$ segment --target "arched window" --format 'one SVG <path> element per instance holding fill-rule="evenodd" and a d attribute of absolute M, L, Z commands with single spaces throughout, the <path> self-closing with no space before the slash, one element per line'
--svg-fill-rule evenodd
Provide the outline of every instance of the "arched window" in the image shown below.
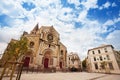
<path fill-rule="evenodd" d="M 61 50 L 61 55 L 63 55 L 63 50 Z"/>
<path fill-rule="evenodd" d="M 99 57 L 102 62 L 102 56 Z"/>
<path fill-rule="evenodd" d="M 96 58 L 94 56 L 94 61 L 96 61 Z"/>

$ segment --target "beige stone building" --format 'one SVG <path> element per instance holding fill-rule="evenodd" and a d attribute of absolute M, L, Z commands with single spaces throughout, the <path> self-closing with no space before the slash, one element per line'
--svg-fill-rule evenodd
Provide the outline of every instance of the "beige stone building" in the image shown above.
<path fill-rule="evenodd" d="M 27 55 L 23 55 L 21 59 L 25 58 L 24 59 L 24 67 L 30 67 L 28 68 L 35 67 L 35 68 L 40 67 L 42 69 L 46 69 L 50 68 L 48 69 L 54 68 L 58 70 L 60 70 L 66 68 L 67 58 L 67 49 L 60 41 L 60 34 L 52 27 L 54 26 L 41 26 L 39 29 L 38 23 L 30 33 L 26 32 L 23 33 L 22 37 L 26 37 L 28 40 L 28 42 L 29 52 L 25 54 Z"/>
<path fill-rule="evenodd" d="M 115 51 L 115 57 L 119 67 L 120 69 L 120 51 L 116 51 L 115 49 L 114 53 Z"/>
<path fill-rule="evenodd" d="M 115 55 L 116 53 L 112 45 L 101 45 L 101 46 L 91 49 L 88 50 L 87 59 L 87 68 L 88 72 L 96 72 L 111 73 L 116 73 L 120 71 L 120 66 L 117 61 L 117 59 Z M 119 55 L 120 57 L 120 54 Z"/>
<path fill-rule="evenodd" d="M 68 69 L 72 71 L 73 68 L 73 71 L 80 71 L 82 70 L 82 64 L 80 59 L 77 53 L 71 52 L 72 53 L 68 54 L 67 61 L 67 65 Z M 75 69 L 76 70 L 74 70 L 74 69 Z"/>
<path fill-rule="evenodd" d="M 0 54 L 0 60 L 2 58 L 2 54 Z"/>

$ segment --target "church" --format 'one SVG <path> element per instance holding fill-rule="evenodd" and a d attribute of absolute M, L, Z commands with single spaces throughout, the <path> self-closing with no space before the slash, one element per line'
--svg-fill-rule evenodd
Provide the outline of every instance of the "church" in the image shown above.
<path fill-rule="evenodd" d="M 22 37 L 26 37 L 28 40 L 28 46 L 30 51 L 24 55 L 23 56 L 22 58 L 24 58 L 24 62 L 23 66 L 26 67 L 32 68 L 33 67 L 41 67 L 42 69 L 46 69 L 50 68 L 48 69 L 55 68 L 57 70 L 61 70 L 66 68 L 67 64 L 67 49 L 64 44 L 63 45 L 60 41 L 60 34 L 55 30 L 53 26 L 42 26 L 39 28 L 38 24 L 37 24 L 30 33 L 26 32 L 23 32 L 23 33 Z"/>

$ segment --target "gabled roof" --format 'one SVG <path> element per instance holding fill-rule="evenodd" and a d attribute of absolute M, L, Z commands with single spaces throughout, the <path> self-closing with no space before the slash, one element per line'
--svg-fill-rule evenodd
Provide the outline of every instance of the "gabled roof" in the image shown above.
<path fill-rule="evenodd" d="M 37 31 L 39 28 L 39 27 L 38 23 L 37 23 L 33 30 L 33 31 Z"/>
<path fill-rule="evenodd" d="M 49 29 L 50 31 L 50 33 L 54 33 L 54 31 L 56 35 L 57 33 L 59 36 L 59 33 L 55 30 L 53 26 L 41 26 L 40 30 Z"/>

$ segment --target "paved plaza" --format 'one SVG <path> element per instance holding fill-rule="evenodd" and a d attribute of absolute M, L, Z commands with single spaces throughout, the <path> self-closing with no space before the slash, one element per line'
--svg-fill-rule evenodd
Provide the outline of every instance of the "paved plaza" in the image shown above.
<path fill-rule="evenodd" d="M 55 73 L 23 73 L 21 76 L 21 80 L 120 80 L 120 75 L 110 74 L 105 74 L 97 73 L 93 73 L 79 72 L 68 73 L 67 71 L 67 73 L 57 72 Z M 3 80 L 10 80 L 6 77 L 5 76 Z M 15 80 L 15 77 L 12 79 Z"/>

